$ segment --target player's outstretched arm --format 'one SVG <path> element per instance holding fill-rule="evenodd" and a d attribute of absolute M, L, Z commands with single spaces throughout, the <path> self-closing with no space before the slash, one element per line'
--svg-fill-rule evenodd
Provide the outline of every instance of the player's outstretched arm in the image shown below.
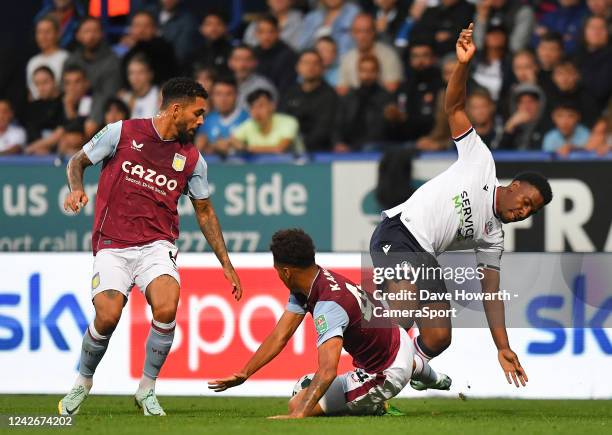
<path fill-rule="evenodd" d="M 452 136 L 456 138 L 466 132 L 472 126 L 465 112 L 466 94 L 466 84 L 468 79 L 469 67 L 469 63 L 475 53 L 475 46 L 472 40 L 473 28 L 472 22 L 467 29 L 463 29 L 456 43 L 456 53 L 458 62 L 453 71 L 447 87 L 445 98 L 445 111 L 447 115 Z"/>
<path fill-rule="evenodd" d="M 225 378 L 212 381 L 208 383 L 208 388 L 218 392 L 224 391 L 229 388 L 237 386 L 245 382 L 251 376 L 277 356 L 282 351 L 301 323 L 305 315 L 294 313 L 286 310 L 279 320 L 273 331 L 269 334 L 254 354 L 241 371 Z"/>
<path fill-rule="evenodd" d="M 287 415 L 270 417 L 274 419 L 285 418 L 302 418 L 312 416 L 321 415 L 322 410 L 318 409 L 318 402 L 322 398 L 337 375 L 337 370 L 342 349 L 343 341 L 342 337 L 336 336 L 324 342 L 318 349 L 318 353 L 319 367 L 310 385 L 296 396 L 297 402 L 292 412 Z"/>
<path fill-rule="evenodd" d="M 192 199 L 191 200 L 195 210 L 198 223 L 201 230 L 207 241 L 220 262 L 223 268 L 225 278 L 232 284 L 232 292 L 236 300 L 240 300 L 242 295 L 242 289 L 240 280 L 230 260 L 218 220 L 212 204 L 209 198 L 205 199 Z"/>
<path fill-rule="evenodd" d="M 486 316 L 492 336 L 494 342 L 498 350 L 498 359 L 509 384 L 514 383 L 517 388 L 519 384 L 525 387 L 528 380 L 527 374 L 521 365 L 517 355 L 510 347 L 505 322 L 505 308 L 503 300 L 497 299 L 483 301 Z M 499 290 L 500 278 L 499 271 L 485 268 L 483 271 L 484 276 L 481 282 L 482 292 L 497 293 Z"/>
<path fill-rule="evenodd" d="M 88 198 L 84 191 L 83 182 L 83 175 L 86 167 L 91 166 L 92 163 L 83 150 L 80 150 L 69 160 L 66 171 L 67 171 L 67 178 L 70 191 L 66 197 L 64 203 L 64 209 L 78 213 L 88 202 Z"/>

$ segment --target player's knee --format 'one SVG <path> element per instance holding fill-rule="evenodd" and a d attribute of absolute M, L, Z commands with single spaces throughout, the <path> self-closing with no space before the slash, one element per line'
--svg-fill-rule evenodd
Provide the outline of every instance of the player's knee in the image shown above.
<path fill-rule="evenodd" d="M 178 303 L 173 301 L 169 301 L 157 305 L 152 308 L 153 317 L 156 321 L 164 323 L 170 323 L 175 320 Z"/>
<path fill-rule="evenodd" d="M 108 335 L 112 334 L 116 327 L 120 319 L 121 311 L 117 312 L 113 310 L 105 310 L 103 311 L 97 311 L 94 323 L 95 328 L 100 334 L 104 335 Z"/>
<path fill-rule="evenodd" d="M 444 351 L 450 346 L 452 338 L 450 329 L 446 330 L 445 328 L 440 330 L 436 330 L 432 336 L 430 341 L 431 341 L 430 345 L 435 351 L 439 353 Z"/>

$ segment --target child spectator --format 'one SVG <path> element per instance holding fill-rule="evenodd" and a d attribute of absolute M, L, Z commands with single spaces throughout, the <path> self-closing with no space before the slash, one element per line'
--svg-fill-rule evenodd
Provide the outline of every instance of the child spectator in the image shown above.
<path fill-rule="evenodd" d="M 297 145 L 299 125 L 296 119 L 292 116 L 275 112 L 277 107 L 270 91 L 263 89 L 259 89 L 248 95 L 247 100 L 250 110 L 250 119 L 243 122 L 232 134 L 232 144 L 234 148 L 256 154 L 263 153 L 273 153 L 278 154 L 291 151 L 291 147 Z"/>
<path fill-rule="evenodd" d="M 589 131 L 584 125 L 580 124 L 580 114 L 577 109 L 573 104 L 566 102 L 558 105 L 552 112 L 552 117 L 555 128 L 547 133 L 544 138 L 542 149 L 547 152 L 555 152 L 561 156 L 565 156 L 573 150 L 580 149 L 584 149 L 589 137 Z"/>
<path fill-rule="evenodd" d="M 26 141 L 26 134 L 24 129 L 17 125 L 13 124 L 13 119 L 14 115 L 12 105 L 8 100 L 0 100 L 0 156 L 2 156 L 21 153 Z"/>
<path fill-rule="evenodd" d="M 58 86 L 56 84 L 53 71 L 48 66 L 40 66 L 33 72 L 33 80 L 37 91 L 38 99 L 28 103 L 24 123 L 26 129 L 28 142 L 33 142 L 49 135 L 59 126 L 64 122 L 64 118 L 63 105 Z"/>

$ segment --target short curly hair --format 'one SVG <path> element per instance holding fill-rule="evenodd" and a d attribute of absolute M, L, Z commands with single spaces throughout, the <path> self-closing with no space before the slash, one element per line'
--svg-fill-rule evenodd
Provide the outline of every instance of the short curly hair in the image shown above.
<path fill-rule="evenodd" d="M 187 100 L 192 101 L 197 97 L 200 97 L 204 99 L 208 99 L 208 94 L 201 84 L 189 77 L 176 77 L 170 79 L 163 84 L 162 89 L 162 99 L 161 108 L 164 109 L 174 102 Z"/>
<path fill-rule="evenodd" d="M 551 187 L 547 179 L 543 175 L 536 172 L 523 172 L 516 175 L 513 181 L 526 182 L 532 185 L 538 190 L 542 197 L 545 205 L 551 202 L 553 196 Z"/>
<path fill-rule="evenodd" d="M 275 263 L 304 268 L 311 266 L 315 263 L 315 249 L 314 244 L 310 236 L 301 229 L 296 228 L 277 231 L 272 237 L 270 248 L 272 252 Z"/>

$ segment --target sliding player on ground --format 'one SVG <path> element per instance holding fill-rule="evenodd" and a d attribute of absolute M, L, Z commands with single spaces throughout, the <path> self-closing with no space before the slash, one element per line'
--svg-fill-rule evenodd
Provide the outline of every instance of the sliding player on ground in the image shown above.
<path fill-rule="evenodd" d="M 383 219 L 372 235 L 370 251 L 374 265 L 385 261 L 385 257 L 396 254 L 410 263 L 416 259 L 417 266 L 440 267 L 435 257 L 446 251 L 473 249 L 484 276 L 481 281 L 482 291 L 494 293 L 499 290 L 501 257 L 503 249 L 503 235 L 502 224 L 521 221 L 535 213 L 551 201 L 552 193 L 548 181 L 541 175 L 534 173 L 521 173 L 507 186 L 499 186 L 492 154 L 473 128 L 465 112 L 466 88 L 470 61 L 476 52 L 472 39 L 473 23 L 462 31 L 456 45 L 457 64 L 448 84 L 445 100 L 445 107 L 459 159 L 448 169 L 422 186 L 404 203 L 383 212 Z M 515 352 L 511 350 L 505 325 L 503 300 L 485 301 L 484 306 L 493 340 L 498 350 L 498 360 L 509 383 L 526 385 L 527 376 Z M 451 318 L 445 317 L 430 320 L 416 319 L 421 334 L 414 340 L 416 364 L 427 366 L 430 359 L 444 351 L 451 343 Z M 416 293 L 417 288 L 407 280 L 386 281 L 387 291 L 396 292 L 407 288 Z M 429 282 L 419 289 L 433 289 L 433 293 L 447 293 L 443 278 Z M 412 380 L 412 387 L 419 390 L 428 388 L 448 389 L 437 381 L 431 384 Z M 438 301 L 418 301 L 421 305 L 434 309 L 447 309 L 450 303 Z"/>
<path fill-rule="evenodd" d="M 317 342 L 319 367 L 309 384 L 289 400 L 289 414 L 275 418 L 299 418 L 313 416 L 345 414 L 377 415 L 390 411 L 386 401 L 398 394 L 413 376 L 425 382 L 444 376 L 427 372 L 413 371 L 413 345 L 406 332 L 387 320 L 378 320 L 372 317 L 373 303 L 359 287 L 339 274 L 322 268 L 315 263 L 315 252 L 312 239 L 300 229 L 281 230 L 273 236 L 271 246 L 275 268 L 281 280 L 290 292 L 289 301 L 284 312 L 276 326 L 241 371 L 226 378 L 209 382 L 209 388 L 219 392 L 241 384 L 273 359 L 282 351 L 301 323 L 308 312 L 312 315 L 318 336 Z M 353 358 L 354 370 L 338 376 L 337 369 L 343 347 Z"/>
<path fill-rule="evenodd" d="M 91 389 L 95 370 L 105 353 L 132 287 L 136 284 L 144 294 L 152 310 L 153 318 L 146 344 L 146 356 L 142 377 L 134 399 L 145 415 L 166 415 L 155 396 L 155 383 L 172 345 L 180 290 L 178 269 L 176 263 L 178 250 L 174 243 L 179 233 L 178 200 L 183 193 L 191 198 L 201 231 L 219 260 L 236 300 L 241 298 L 242 291 L 240 281 L 230 261 L 215 211 L 209 198 L 206 163 L 192 143 L 195 131 L 203 122 L 206 106 L 207 92 L 196 82 L 187 78 L 174 78 L 163 85 L 161 111 L 155 118 L 120 121 L 106 126 L 70 160 L 67 170 L 70 192 L 64 202 L 65 209 L 77 212 L 89 202 L 83 187 L 83 171 L 92 164 L 103 163 L 97 191 L 92 241 L 94 261 L 91 289 L 95 315 L 83 338 L 78 377 L 73 388 L 58 404 L 60 415 L 75 415 Z"/>

